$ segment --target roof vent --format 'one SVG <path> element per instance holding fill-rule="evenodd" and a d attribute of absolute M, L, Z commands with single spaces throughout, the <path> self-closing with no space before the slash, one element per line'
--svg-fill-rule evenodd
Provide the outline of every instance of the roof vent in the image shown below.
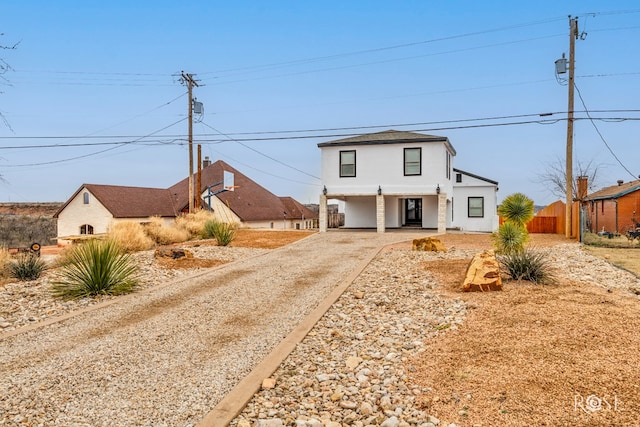
<path fill-rule="evenodd" d="M 624 181 L 622 180 L 617 180 L 617 183 L 619 186 L 623 184 Z"/>

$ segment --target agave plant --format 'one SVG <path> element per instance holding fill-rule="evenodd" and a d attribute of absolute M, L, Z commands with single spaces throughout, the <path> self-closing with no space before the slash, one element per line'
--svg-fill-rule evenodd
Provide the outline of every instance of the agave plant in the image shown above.
<path fill-rule="evenodd" d="M 52 289 L 54 295 L 68 299 L 75 299 L 89 296 L 104 295 L 116 295 L 130 292 L 137 286 L 138 280 L 136 276 L 137 268 L 130 255 L 122 251 L 118 243 L 113 240 L 91 240 L 72 249 L 66 256 L 65 264 L 61 267 L 58 278 L 53 281 L 54 285 Z"/>

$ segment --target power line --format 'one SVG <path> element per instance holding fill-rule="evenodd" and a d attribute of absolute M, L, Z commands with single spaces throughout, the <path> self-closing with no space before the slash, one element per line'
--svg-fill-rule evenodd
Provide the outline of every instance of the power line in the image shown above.
<path fill-rule="evenodd" d="M 374 125 L 343 127 L 269 131 L 241 132 L 223 134 L 214 129 L 219 134 L 231 139 L 231 136 L 242 135 L 264 135 L 275 134 L 331 132 L 340 131 L 386 128 L 411 127 L 440 124 L 462 123 L 480 121 L 490 121 L 532 117 L 546 117 L 566 114 L 566 110 L 550 112 L 498 116 L 421 122 L 399 123 L 393 123 Z M 144 139 L 146 136 L 134 135 L 86 135 L 82 136 L 64 135 L 62 136 L 0 136 L 0 140 L 26 140 L 31 139 L 35 140 L 96 139 L 128 139 L 124 141 L 119 141 L 101 144 L 126 143 L 131 143 L 130 139 Z M 591 113 L 640 113 L 640 109 L 607 109 L 605 110 L 592 110 Z M 0 149 L 35 148 L 48 148 L 55 147 L 60 144 L 50 144 L 52 145 L 16 146 L 0 146 Z M 593 120 L 617 120 L 622 121 L 639 119 L 634 117 L 598 117 Z M 161 136 L 176 141 L 186 138 L 186 134 L 169 134 Z M 333 134 L 325 135 L 305 136 L 309 138 L 316 138 L 333 137 Z M 98 145 L 102 143 L 83 143 L 76 146 L 91 145 Z M 214 136 L 211 134 L 201 134 L 195 136 Z M 241 139 L 241 141 L 252 141 L 256 139 Z M 576 114 L 588 112 L 575 110 Z M 537 120 L 525 123 L 536 123 L 541 121 Z M 554 121 L 564 120 L 560 118 Z M 214 142 L 221 142 L 220 139 Z"/>
<path fill-rule="evenodd" d="M 118 148 L 131 144 L 133 144 L 143 139 L 154 135 L 155 134 L 175 125 L 187 119 L 183 118 L 173 123 L 155 131 L 145 136 L 141 137 L 136 140 L 121 142 L 112 147 L 92 153 L 87 154 L 79 156 L 51 161 L 27 164 L 11 165 L 3 165 L 3 167 L 29 167 L 46 165 L 63 163 L 84 158 L 93 156 L 117 149 Z M 105 143 L 100 144 L 105 146 Z M 108 143 L 111 145 L 112 143 Z"/>
<path fill-rule="evenodd" d="M 577 92 L 583 106 L 585 110 L 587 116 L 600 138 L 607 148 L 612 155 L 624 170 L 630 174 L 635 180 L 637 176 L 633 174 L 622 162 L 614 152 L 607 142 L 597 126 L 591 116 L 587 108 L 583 97 L 578 87 L 574 81 L 574 86 Z"/>
<path fill-rule="evenodd" d="M 245 144 L 225 134 L 202 121 L 201 122 L 202 124 L 217 132 L 222 135 L 246 148 L 255 152 L 273 161 L 296 171 L 313 178 L 320 180 L 321 178 L 310 174 L 302 170 L 283 162 L 280 160 L 268 155 Z"/>

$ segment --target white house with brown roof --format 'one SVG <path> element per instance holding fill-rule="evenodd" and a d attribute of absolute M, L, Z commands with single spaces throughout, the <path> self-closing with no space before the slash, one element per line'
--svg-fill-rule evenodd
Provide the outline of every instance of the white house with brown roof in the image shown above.
<path fill-rule="evenodd" d="M 188 212 L 189 202 L 189 179 L 185 179 L 166 189 L 89 184 L 83 184 L 67 201 L 54 216 L 58 224 L 58 242 L 63 243 L 66 237 L 88 234 L 105 234 L 113 223 L 121 221 L 147 222 L 151 217 L 162 217 L 168 222 L 173 221 L 178 215 Z M 250 179 L 223 161 L 218 161 L 210 164 L 207 162 L 201 171 L 201 186 L 197 192 L 201 198 L 201 208 L 209 210 L 221 221 L 237 223 L 242 227 L 253 228 L 286 229 L 310 229 L 316 227 L 318 215 L 290 197 L 278 197 Z M 234 173 L 235 190 L 220 192 L 225 172 Z"/>
<path fill-rule="evenodd" d="M 319 231 L 327 231 L 327 201 L 331 199 L 344 201 L 345 228 L 375 228 L 382 233 L 387 228 L 415 227 L 436 230 L 442 234 L 449 228 L 471 231 L 492 232 L 498 228 L 497 201 L 498 182 L 453 168 L 456 152 L 448 138 L 405 131 L 389 130 L 317 144 L 321 151 L 321 170 L 323 189 L 320 198 Z"/>

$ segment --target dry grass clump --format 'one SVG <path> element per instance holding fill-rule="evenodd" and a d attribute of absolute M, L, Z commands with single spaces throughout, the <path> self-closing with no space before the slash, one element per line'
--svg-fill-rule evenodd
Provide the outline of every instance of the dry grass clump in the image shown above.
<path fill-rule="evenodd" d="M 4 278 L 9 277 L 10 271 L 11 260 L 11 256 L 7 248 L 3 247 L 0 247 L 0 278 Z"/>
<path fill-rule="evenodd" d="M 112 224 L 109 228 L 108 234 L 108 238 L 118 243 L 119 247 L 126 252 L 131 252 L 147 250 L 153 248 L 155 244 L 153 239 L 146 234 L 144 226 L 137 222 L 131 221 L 124 221 Z"/>
<path fill-rule="evenodd" d="M 168 224 L 158 217 L 153 217 L 150 222 L 144 225 L 144 232 L 159 245 L 165 245 L 182 242 L 189 240 L 190 235 L 188 231 L 173 224 Z"/>
<path fill-rule="evenodd" d="M 185 214 L 177 217 L 175 222 L 177 228 L 185 230 L 189 234 L 189 238 L 200 238 L 205 227 L 206 222 L 215 219 L 214 213 L 203 210 L 198 210 L 190 214 Z"/>

